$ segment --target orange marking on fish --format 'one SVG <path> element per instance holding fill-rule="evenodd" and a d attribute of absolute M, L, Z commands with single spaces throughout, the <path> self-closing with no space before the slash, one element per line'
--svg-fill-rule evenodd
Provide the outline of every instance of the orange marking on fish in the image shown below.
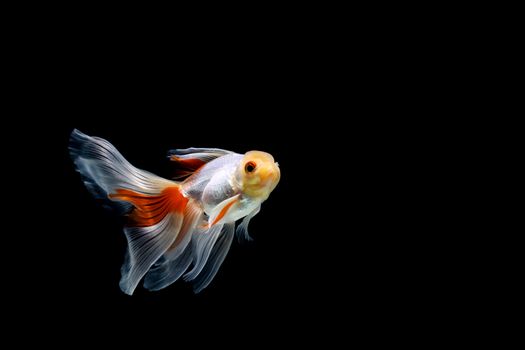
<path fill-rule="evenodd" d="M 183 196 L 178 187 L 166 187 L 159 195 L 145 195 L 131 190 L 123 189 L 117 189 L 115 194 L 109 194 L 109 198 L 126 201 L 132 203 L 135 207 L 129 216 L 134 226 L 143 227 L 154 225 L 158 223 L 170 212 L 183 214 L 189 198 Z"/>
<path fill-rule="evenodd" d="M 174 155 L 170 156 L 170 160 L 176 162 L 181 169 L 177 169 L 175 175 L 177 177 L 183 177 L 191 174 L 198 171 L 206 162 L 200 159 L 196 158 L 180 158 Z"/>
<path fill-rule="evenodd" d="M 228 210 L 237 200 L 235 200 L 225 205 L 225 206 L 221 211 L 217 217 L 214 221 L 210 226 L 210 227 L 214 225 L 224 217 Z"/>
<path fill-rule="evenodd" d="M 176 156 L 171 156 L 171 160 L 176 162 L 180 164 L 180 165 L 190 169 L 197 169 L 206 163 L 206 162 L 200 159 L 196 158 L 180 158 Z"/>

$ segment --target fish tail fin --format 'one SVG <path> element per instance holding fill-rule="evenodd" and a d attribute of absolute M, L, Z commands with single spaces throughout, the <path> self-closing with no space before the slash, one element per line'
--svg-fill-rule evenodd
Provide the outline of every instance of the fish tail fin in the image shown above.
<path fill-rule="evenodd" d="M 88 136 L 75 129 L 71 135 L 69 148 L 71 157 L 86 186 L 96 197 L 101 198 L 128 215 L 129 222 L 124 229 L 128 244 L 128 249 L 122 270 L 122 276 L 120 286 L 123 292 L 131 295 L 142 278 L 160 258 L 177 243 L 188 240 L 177 239 L 183 225 L 185 213 L 189 211 L 188 204 L 189 200 L 182 192 L 179 184 L 134 167 L 107 141 L 100 138 Z M 192 204 L 192 210 L 200 210 Z"/>

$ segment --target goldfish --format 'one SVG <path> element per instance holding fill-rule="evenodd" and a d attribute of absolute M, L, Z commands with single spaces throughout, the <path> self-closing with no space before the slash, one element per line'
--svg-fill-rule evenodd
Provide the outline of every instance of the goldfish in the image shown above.
<path fill-rule="evenodd" d="M 70 156 L 86 187 L 95 196 L 127 217 L 124 233 L 127 240 L 127 249 L 121 270 L 120 289 L 131 296 L 142 279 L 144 288 L 153 291 L 165 288 L 181 278 L 192 284 L 194 293 L 199 293 L 210 284 L 227 255 L 235 235 L 241 240 L 251 240 L 248 230 L 249 222 L 260 210 L 262 204 L 276 187 L 280 179 L 280 167 L 271 154 L 260 151 L 250 151 L 244 154 L 216 148 L 198 148 L 176 149 L 168 152 L 168 157 L 176 167 L 176 176 L 172 181 L 133 166 L 107 141 L 101 138 L 88 136 L 76 129 L 71 132 L 69 146 Z"/>

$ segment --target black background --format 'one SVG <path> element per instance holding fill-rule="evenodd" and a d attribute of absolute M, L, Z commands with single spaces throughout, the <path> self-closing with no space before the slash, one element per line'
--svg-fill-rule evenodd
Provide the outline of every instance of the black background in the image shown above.
<path fill-rule="evenodd" d="M 349 322 L 359 324 L 395 317 L 406 302 L 412 303 L 423 287 L 414 285 L 412 278 L 421 278 L 419 270 L 405 254 L 413 256 L 411 228 L 403 221 L 403 200 L 393 187 L 393 181 L 396 162 L 389 158 L 375 122 L 363 122 L 358 109 L 350 117 L 333 117 L 328 94 L 313 87 L 311 92 L 299 87 L 282 102 L 257 95 L 265 93 L 260 88 L 249 92 L 236 87 L 218 96 L 203 95 L 202 99 L 172 97 L 163 102 L 152 92 L 138 86 L 138 91 L 111 93 L 103 86 L 98 94 L 81 96 L 67 92 L 57 102 L 58 112 L 66 120 L 53 123 L 52 131 L 45 132 L 46 150 L 40 178 L 49 190 L 49 197 L 38 206 L 46 227 L 44 236 L 34 236 L 34 248 L 41 271 L 34 277 L 40 290 L 32 298 L 37 308 L 60 315 L 63 320 L 82 318 L 93 315 L 102 322 L 110 320 L 118 324 L 127 324 L 131 318 L 140 325 L 147 320 L 167 319 L 173 327 L 186 327 L 189 323 L 206 321 L 222 324 L 225 315 L 241 320 L 236 328 L 249 330 L 268 316 L 273 320 L 272 328 L 284 330 L 290 322 L 309 329 L 320 323 L 333 322 L 333 313 L 352 318 Z M 242 152 L 254 149 L 270 152 L 280 164 L 282 175 L 281 181 L 250 226 L 254 242 L 245 244 L 235 243 L 212 284 L 200 294 L 194 295 L 189 284 L 179 281 L 160 292 L 149 292 L 139 287 L 131 297 L 122 293 L 118 286 L 126 242 L 122 231 L 122 220 L 101 208 L 85 189 L 69 158 L 67 146 L 69 135 L 73 128 L 109 140 L 134 165 L 168 178 L 172 171 L 166 153 L 168 149 L 191 147 L 217 147 Z M 99 102 L 105 92 L 113 97 Z"/>
<path fill-rule="evenodd" d="M 51 32 L 32 32 L 17 63 L 22 67 L 10 91 L 21 91 L 10 117 L 21 124 L 21 129 L 4 128 L 24 137 L 17 146 L 24 150 L 24 157 L 16 157 L 17 181 L 25 184 L 23 206 L 35 214 L 21 217 L 23 235 L 9 236 L 26 249 L 23 257 L 17 257 L 9 278 L 13 304 L 22 311 L 22 320 L 39 325 L 58 321 L 60 325 L 77 326 L 82 333 L 101 329 L 109 333 L 124 325 L 126 334 L 147 333 L 144 328 L 160 327 L 169 334 L 202 335 L 202 329 L 251 335 L 257 341 L 271 333 L 299 338 L 308 335 L 330 340 L 321 329 L 338 334 L 372 334 L 378 329 L 396 329 L 401 320 L 407 320 L 405 331 L 409 331 L 443 299 L 433 293 L 441 288 L 429 278 L 434 272 L 426 257 L 434 252 L 436 222 L 427 220 L 422 198 L 429 192 L 419 181 L 428 169 L 415 166 L 424 156 L 419 148 L 432 133 L 431 126 L 406 118 L 419 114 L 425 94 L 418 91 L 419 75 L 408 81 L 387 31 L 370 41 L 371 31 L 357 31 L 349 37 L 338 35 L 320 35 L 318 30 L 286 31 L 287 35 L 263 32 L 226 37 L 210 32 L 201 41 L 182 36 L 169 42 L 139 35 L 111 36 L 80 31 L 70 34 L 59 28 Z M 107 139 L 135 166 L 168 178 L 172 172 L 165 153 L 171 148 L 218 147 L 242 153 L 254 149 L 270 152 L 281 166 L 281 182 L 249 226 L 254 242 L 240 245 L 236 241 L 214 281 L 202 293 L 195 295 L 188 284 L 180 281 L 159 292 L 147 292 L 140 286 L 130 298 L 117 287 L 126 244 L 120 219 L 102 209 L 86 191 L 68 156 L 68 137 L 73 129 Z"/>

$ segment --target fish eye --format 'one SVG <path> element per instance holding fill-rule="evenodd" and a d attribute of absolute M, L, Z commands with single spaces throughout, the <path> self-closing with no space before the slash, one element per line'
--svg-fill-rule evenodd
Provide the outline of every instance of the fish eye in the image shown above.
<path fill-rule="evenodd" d="M 248 173 L 252 173 L 256 168 L 256 163 L 252 161 L 250 161 L 246 163 L 245 167 L 245 171 Z"/>

